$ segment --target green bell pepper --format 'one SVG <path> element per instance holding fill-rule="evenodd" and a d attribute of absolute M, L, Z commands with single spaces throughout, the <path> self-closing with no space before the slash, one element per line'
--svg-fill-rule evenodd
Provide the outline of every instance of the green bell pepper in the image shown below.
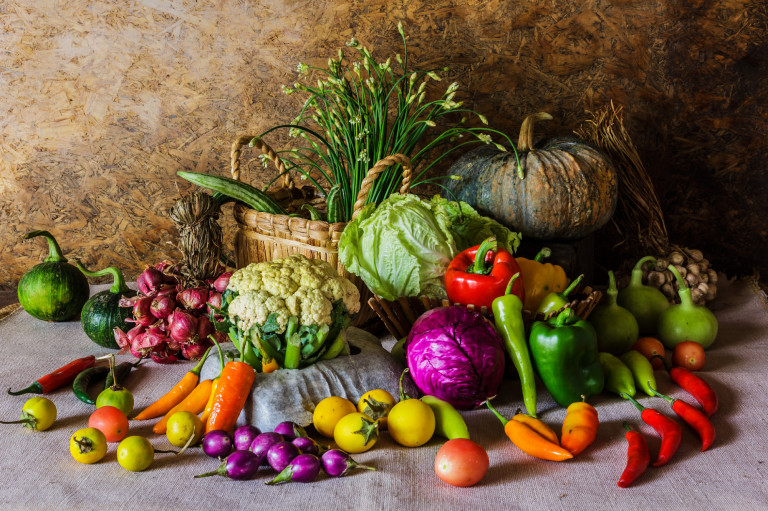
<path fill-rule="evenodd" d="M 602 392 L 604 385 L 604 375 L 599 360 L 597 337 L 593 326 L 575 314 L 571 308 L 566 308 L 555 317 L 545 321 L 536 321 L 531 327 L 529 342 L 531 355 L 540 378 L 556 402 L 564 407 Z"/>

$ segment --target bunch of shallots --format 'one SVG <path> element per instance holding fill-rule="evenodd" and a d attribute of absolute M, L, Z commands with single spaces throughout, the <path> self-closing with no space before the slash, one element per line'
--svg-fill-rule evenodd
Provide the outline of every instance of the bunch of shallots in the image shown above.
<path fill-rule="evenodd" d="M 226 334 L 216 331 L 210 319 L 221 320 L 211 313 L 221 306 L 221 294 L 227 287 L 231 272 L 224 272 L 204 286 L 184 288 L 175 274 L 175 265 L 165 260 L 152 267 L 148 267 L 136 280 L 139 293 L 136 297 L 121 299 L 120 306 L 133 308 L 133 321 L 136 325 L 126 333 L 116 327 L 114 333 L 117 344 L 125 351 L 129 351 L 138 358 L 150 356 L 156 363 L 172 363 L 181 358 L 192 360 L 199 359 L 213 343 L 209 336 L 213 336 L 219 342 L 227 342 Z"/>

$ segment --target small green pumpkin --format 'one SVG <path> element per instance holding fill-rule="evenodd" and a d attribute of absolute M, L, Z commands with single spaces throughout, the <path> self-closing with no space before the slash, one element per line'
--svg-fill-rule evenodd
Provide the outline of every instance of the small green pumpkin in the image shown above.
<path fill-rule="evenodd" d="M 86 277 L 74 266 L 68 263 L 55 239 L 49 232 L 39 230 L 26 233 L 24 240 L 40 236 L 45 237 L 49 245 L 49 254 L 45 261 L 35 266 L 22 276 L 19 282 L 17 291 L 19 302 L 23 309 L 32 316 L 40 320 L 57 322 L 69 320 L 79 314 L 90 293 L 89 285 Z"/>
<path fill-rule="evenodd" d="M 97 271 L 89 271 L 78 260 L 73 261 L 82 273 L 89 277 L 98 277 L 108 275 L 113 275 L 113 283 L 110 288 L 95 294 L 87 300 L 82 309 L 81 316 L 81 323 L 84 331 L 89 338 L 97 344 L 106 348 L 119 349 L 114 337 L 114 328 L 119 328 L 124 331 L 131 329 L 134 325 L 126 320 L 132 317 L 133 307 L 122 307 L 118 304 L 123 296 L 129 298 L 137 295 L 137 291 L 131 289 L 126 285 L 123 275 L 117 267 L 110 267 Z"/>
<path fill-rule="evenodd" d="M 461 178 L 448 180 L 445 184 L 449 196 L 458 198 L 527 238 L 543 240 L 571 240 L 583 238 L 605 225 L 610 219 L 615 209 L 618 196 L 617 172 L 608 157 L 576 137 L 557 137 L 533 144 L 533 129 L 536 121 L 552 119 L 549 114 L 541 112 L 527 117 L 522 123 L 516 153 L 503 151 L 490 143 L 464 155 L 452 165 L 447 174 Z"/>

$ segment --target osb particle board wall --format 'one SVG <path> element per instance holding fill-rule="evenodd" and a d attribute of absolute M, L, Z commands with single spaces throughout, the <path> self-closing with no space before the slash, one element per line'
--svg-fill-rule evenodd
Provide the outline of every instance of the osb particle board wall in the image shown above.
<path fill-rule="evenodd" d="M 174 175 L 179 169 L 228 175 L 229 143 L 242 132 L 256 132 L 292 119 L 304 98 L 281 95 L 279 85 L 295 82 L 298 61 L 322 65 L 354 36 L 383 60 L 401 50 L 396 25 L 403 21 L 416 68 L 451 65 L 450 78 L 459 81 L 468 104 L 487 116 L 493 126 L 515 136 L 523 115 L 542 109 L 555 115 L 541 135 L 567 134 L 591 111 L 612 101 L 625 108 L 625 122 L 655 182 L 672 240 L 704 251 L 717 268 L 734 274 L 768 270 L 763 254 L 768 251 L 765 158 L 768 140 L 765 90 L 768 20 L 764 3 L 741 0 L 640 2 L 625 0 L 564 1 L 440 0 L 378 1 L 92 0 L 5 0 L 0 6 L 0 284 L 9 289 L 31 265 L 41 260 L 47 248 L 41 240 L 20 242 L 20 236 L 31 229 L 50 229 L 67 252 L 93 269 L 116 264 L 132 279 L 146 265 L 175 255 L 176 234 L 166 212 L 175 199 L 192 188 Z M 248 163 L 247 179 L 262 184 L 264 177 L 257 161 Z M 232 239 L 234 227 L 230 208 L 222 215 L 228 241 Z"/>

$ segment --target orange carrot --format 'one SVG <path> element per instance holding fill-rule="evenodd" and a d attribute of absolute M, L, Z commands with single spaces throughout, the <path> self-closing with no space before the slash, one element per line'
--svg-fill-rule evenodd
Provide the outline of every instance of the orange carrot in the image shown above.
<path fill-rule="evenodd" d="M 255 379 L 255 371 L 248 363 L 240 361 L 230 361 L 225 366 L 220 376 L 210 415 L 206 423 L 206 433 L 215 430 L 223 430 L 231 433 L 248 396 Z"/>
<path fill-rule="evenodd" d="M 132 420 L 146 420 L 156 418 L 165 414 L 172 408 L 184 400 L 196 387 L 199 381 L 199 376 L 206 358 L 210 349 L 209 348 L 196 366 L 185 374 L 183 378 L 169 391 L 163 396 L 136 415 Z"/>
<path fill-rule="evenodd" d="M 175 413 L 181 411 L 188 411 L 197 415 L 202 412 L 211 393 L 212 380 L 207 379 L 200 382 L 195 388 L 182 402 L 171 408 L 157 424 L 153 428 L 153 432 L 157 434 L 162 434 L 166 432 L 168 419 Z"/>

